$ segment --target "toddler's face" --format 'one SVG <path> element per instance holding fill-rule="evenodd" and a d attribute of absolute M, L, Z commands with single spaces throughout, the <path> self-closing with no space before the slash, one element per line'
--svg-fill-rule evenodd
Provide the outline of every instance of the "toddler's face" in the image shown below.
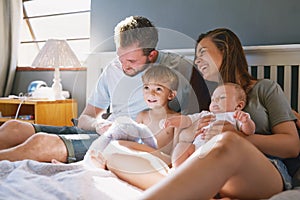
<path fill-rule="evenodd" d="M 173 96 L 173 92 L 167 87 L 156 82 L 150 82 L 144 84 L 143 92 L 144 96 L 144 99 L 150 109 L 151 108 L 160 107 L 164 106 L 168 104 L 169 100 L 172 100 Z"/>

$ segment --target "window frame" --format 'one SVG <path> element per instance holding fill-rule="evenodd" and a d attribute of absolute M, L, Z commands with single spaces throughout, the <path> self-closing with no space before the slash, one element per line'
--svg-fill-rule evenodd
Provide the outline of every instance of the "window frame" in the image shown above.
<path fill-rule="evenodd" d="M 38 38 L 35 33 L 35 27 L 32 26 L 32 24 L 31 20 L 33 19 L 37 19 L 53 17 L 60 16 L 65 16 L 69 15 L 72 16 L 85 13 L 89 13 L 89 20 L 90 18 L 91 9 L 86 9 L 77 11 L 63 12 L 59 12 L 51 14 L 41 14 L 32 16 L 28 16 L 28 14 L 26 8 L 25 3 L 29 1 L 33 2 L 35 0 L 22 0 L 23 18 L 23 22 L 26 27 L 24 27 L 29 34 L 30 39 L 20 39 L 19 54 L 22 53 L 22 46 L 23 48 L 27 47 L 23 45 L 30 44 L 36 44 L 31 48 L 36 48 L 36 50 L 31 50 L 33 51 L 31 52 L 36 51 L 36 54 L 32 53 L 29 55 L 34 58 L 41 49 L 48 39 L 54 39 L 52 38 L 38 39 Z M 90 45 L 90 27 L 88 27 L 89 31 L 88 29 L 89 35 L 86 37 L 68 37 L 60 38 L 58 39 L 63 39 L 70 43 L 74 42 L 84 42 L 86 45 L 86 51 L 89 51 Z M 22 64 L 22 60 L 20 64 L 20 62 L 18 62 L 17 67 L 30 67 L 32 63 L 28 64 Z M 85 59 L 81 59 L 80 62 L 83 67 L 85 63 Z M 77 57 L 79 57 L 77 51 L 72 48 Z M 90 20 L 88 23 L 89 23 L 90 26 Z M 89 2 L 90 6 L 91 2 Z"/>

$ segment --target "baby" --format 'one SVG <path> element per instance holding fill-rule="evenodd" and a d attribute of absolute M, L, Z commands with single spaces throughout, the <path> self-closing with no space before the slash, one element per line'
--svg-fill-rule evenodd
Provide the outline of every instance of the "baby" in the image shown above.
<path fill-rule="evenodd" d="M 231 83 L 225 83 L 225 84 L 218 86 L 213 93 L 211 99 L 211 103 L 209 107 L 210 111 L 211 112 L 205 111 L 191 115 L 184 116 L 184 115 L 173 117 L 166 120 L 163 124 L 164 127 L 175 127 L 183 129 L 192 126 L 192 124 L 201 118 L 208 115 L 212 115 L 215 122 L 220 120 L 229 122 L 239 131 L 247 135 L 254 134 L 255 130 L 255 124 L 251 119 L 249 114 L 242 111 L 246 104 L 246 94 L 240 85 Z M 213 122 L 207 126 L 202 128 L 201 134 L 196 135 L 193 144 L 186 142 L 179 141 L 179 142 L 176 146 L 172 155 L 172 166 L 175 167 L 179 166 L 182 162 L 188 158 L 192 153 L 206 142 L 205 138 L 205 132 L 209 130 Z"/>

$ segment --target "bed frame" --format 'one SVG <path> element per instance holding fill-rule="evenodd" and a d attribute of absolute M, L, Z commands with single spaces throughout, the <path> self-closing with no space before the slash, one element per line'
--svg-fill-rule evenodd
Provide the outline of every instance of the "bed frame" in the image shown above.
<path fill-rule="evenodd" d="M 300 99 L 300 83 L 299 79 L 300 75 L 300 71 L 299 67 L 300 63 L 300 44 L 292 44 L 288 45 L 279 45 L 257 46 L 245 46 L 244 48 L 247 59 L 249 66 L 249 71 L 254 77 L 259 78 L 268 78 L 277 81 L 281 86 L 285 94 L 293 109 L 300 111 L 300 104 L 298 103 Z M 103 67 L 113 58 L 116 56 L 115 52 L 101 52 L 103 53 L 92 54 L 88 62 L 88 69 L 87 73 L 88 77 L 87 90 L 87 94 L 89 94 L 93 88 L 98 76 L 102 71 Z M 169 49 L 168 51 L 174 52 L 187 57 L 193 61 L 194 55 L 194 49 Z"/>
<path fill-rule="evenodd" d="M 300 63 L 300 44 L 294 44 L 292 45 L 281 45 L 249 47 L 245 47 L 246 54 L 249 65 L 249 70 L 254 77 L 261 78 L 268 78 L 277 81 L 281 86 L 283 90 L 293 109 L 300 111 L 300 106 L 299 102 L 300 98 L 300 83 L 299 79 L 300 75 L 300 71 L 299 67 Z"/>

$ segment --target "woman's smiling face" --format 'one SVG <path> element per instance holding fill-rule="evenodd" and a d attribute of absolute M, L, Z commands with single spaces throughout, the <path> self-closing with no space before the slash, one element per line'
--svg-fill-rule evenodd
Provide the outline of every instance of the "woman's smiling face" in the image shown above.
<path fill-rule="evenodd" d="M 196 56 L 195 63 L 203 76 L 204 79 L 217 82 L 219 81 L 219 69 L 220 69 L 223 57 L 222 53 L 211 40 L 210 38 L 203 38 L 198 44 L 196 50 Z"/>

